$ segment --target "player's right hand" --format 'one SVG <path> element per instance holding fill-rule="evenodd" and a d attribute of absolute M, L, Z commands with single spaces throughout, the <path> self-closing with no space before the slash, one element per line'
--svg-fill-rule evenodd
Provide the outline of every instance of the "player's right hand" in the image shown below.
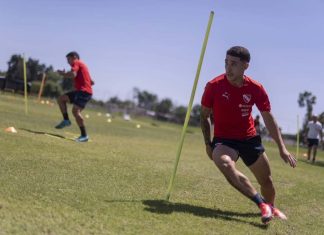
<path fill-rule="evenodd" d="M 285 161 L 285 163 L 289 164 L 291 167 L 295 168 L 297 164 L 297 159 L 285 149 L 281 150 L 283 151 L 280 151 L 281 158 Z"/>

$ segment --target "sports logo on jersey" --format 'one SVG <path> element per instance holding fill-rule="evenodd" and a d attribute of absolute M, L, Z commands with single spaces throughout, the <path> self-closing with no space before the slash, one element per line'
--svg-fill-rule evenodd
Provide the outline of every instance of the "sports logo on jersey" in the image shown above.
<path fill-rule="evenodd" d="M 228 101 L 229 99 L 229 94 L 230 93 L 226 92 L 222 94 L 222 97 L 225 97 Z"/>
<path fill-rule="evenodd" d="M 251 95 L 249 94 L 243 94 L 243 99 L 245 103 L 249 103 L 251 99 Z"/>

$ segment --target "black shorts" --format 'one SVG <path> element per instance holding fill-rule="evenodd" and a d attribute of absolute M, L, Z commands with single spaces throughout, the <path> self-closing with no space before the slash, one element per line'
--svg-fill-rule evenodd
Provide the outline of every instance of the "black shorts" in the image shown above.
<path fill-rule="evenodd" d="M 319 142 L 319 140 L 317 139 L 312 139 L 308 138 L 307 140 L 308 142 L 308 147 L 317 146 L 318 146 Z"/>
<path fill-rule="evenodd" d="M 70 102 L 82 108 L 86 108 L 85 107 L 88 101 L 90 101 L 92 97 L 92 95 L 86 92 L 82 91 L 72 91 L 65 94 L 66 95 L 69 97 Z"/>
<path fill-rule="evenodd" d="M 219 138 L 214 138 L 211 145 L 213 149 L 219 145 L 224 145 L 229 147 L 237 151 L 239 157 L 241 157 L 243 161 L 246 166 L 249 166 L 256 162 L 259 157 L 265 150 L 262 144 L 261 137 L 258 135 L 245 140 L 238 140 Z"/>

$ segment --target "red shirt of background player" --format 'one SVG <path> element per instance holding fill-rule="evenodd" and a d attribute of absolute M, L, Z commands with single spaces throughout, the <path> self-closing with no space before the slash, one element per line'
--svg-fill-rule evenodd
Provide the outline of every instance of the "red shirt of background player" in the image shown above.
<path fill-rule="evenodd" d="M 78 91 L 82 91 L 92 94 L 91 77 L 88 69 L 86 65 L 80 60 L 75 60 L 71 67 L 71 69 L 72 71 L 77 73 L 76 77 L 74 79 L 74 85 L 76 90 Z"/>

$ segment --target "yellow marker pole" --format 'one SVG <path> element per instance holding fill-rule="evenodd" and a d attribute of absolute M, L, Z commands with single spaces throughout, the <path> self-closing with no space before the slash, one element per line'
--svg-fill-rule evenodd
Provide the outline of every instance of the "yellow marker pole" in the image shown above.
<path fill-rule="evenodd" d="M 25 57 L 23 54 L 23 68 L 24 84 L 24 90 L 25 106 L 25 113 L 27 116 L 28 112 L 28 106 L 27 91 L 27 77 L 26 64 Z"/>
<path fill-rule="evenodd" d="M 197 85 L 198 82 L 201 69 L 207 44 L 212 23 L 213 19 L 214 13 L 215 12 L 211 11 L 209 18 L 208 24 L 204 40 L 197 69 L 194 84 L 192 90 L 190 99 L 185 119 L 177 151 L 175 164 L 174 167 L 173 171 L 169 184 L 166 199 L 168 202 L 169 200 L 174 181 L 181 153 L 185 135 L 188 124 L 190 117 L 193 102 Z"/>
<path fill-rule="evenodd" d="M 299 128 L 299 115 L 297 115 L 297 134 L 296 149 L 296 156 L 297 160 L 299 156 L 299 150 L 300 140 L 299 131 L 300 133 Z"/>
<path fill-rule="evenodd" d="M 40 101 L 43 91 L 46 77 L 46 73 L 43 73 L 42 80 L 38 95 L 38 100 L 40 103 Z"/>

